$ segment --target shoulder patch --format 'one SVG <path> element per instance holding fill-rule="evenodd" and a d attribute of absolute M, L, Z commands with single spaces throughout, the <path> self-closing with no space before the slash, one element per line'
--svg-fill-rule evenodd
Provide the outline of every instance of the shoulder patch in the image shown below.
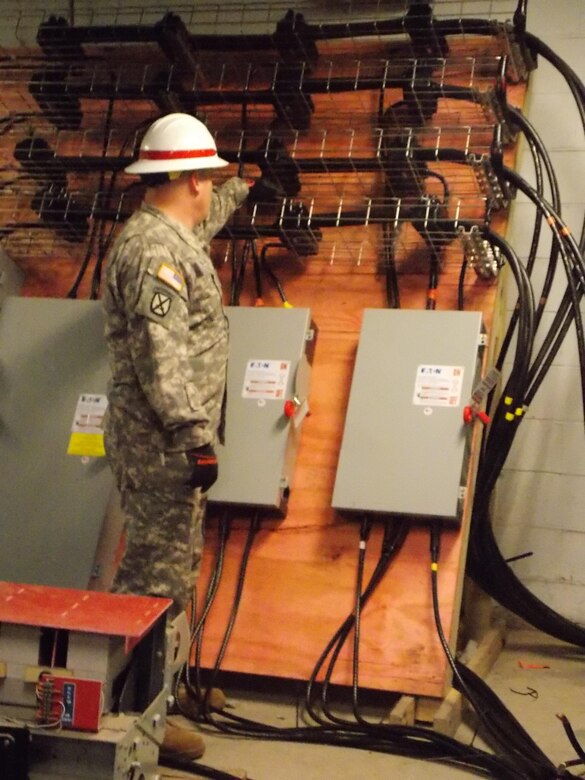
<path fill-rule="evenodd" d="M 160 283 L 150 275 L 146 275 L 143 280 L 139 298 L 135 309 L 135 313 L 161 325 L 167 329 L 171 327 L 183 306 L 181 299 L 174 290 L 165 285 Z"/>
<path fill-rule="evenodd" d="M 180 293 L 185 285 L 184 277 L 172 266 L 166 263 L 161 263 L 156 273 L 156 277 L 176 291 Z"/>

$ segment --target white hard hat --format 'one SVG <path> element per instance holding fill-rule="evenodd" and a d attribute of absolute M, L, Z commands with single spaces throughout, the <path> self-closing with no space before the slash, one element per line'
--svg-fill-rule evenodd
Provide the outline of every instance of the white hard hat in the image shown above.
<path fill-rule="evenodd" d="M 141 143 L 138 160 L 129 165 L 124 171 L 133 174 L 145 174 L 189 170 L 198 170 L 223 167 L 230 164 L 218 156 L 216 144 L 210 132 L 202 122 L 189 114 L 179 113 L 172 113 L 156 120 L 148 129 Z"/>

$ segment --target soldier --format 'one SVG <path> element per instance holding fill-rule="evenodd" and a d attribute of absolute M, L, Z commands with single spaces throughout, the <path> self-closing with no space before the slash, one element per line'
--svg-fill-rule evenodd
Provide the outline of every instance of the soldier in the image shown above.
<path fill-rule="evenodd" d="M 147 188 L 143 203 L 126 224 L 111 250 L 102 297 L 106 315 L 106 335 L 112 376 L 104 436 L 106 452 L 121 495 L 126 522 L 126 548 L 112 587 L 113 591 L 173 598 L 172 617 L 185 609 L 192 597 L 200 563 L 206 492 L 217 479 L 216 441 L 222 440 L 228 348 L 228 330 L 219 281 L 209 255 L 209 241 L 247 197 L 250 183 L 234 176 L 217 189 L 212 186 L 212 171 L 229 164 L 218 156 L 215 141 L 203 123 L 188 114 L 176 113 L 157 119 L 145 134 L 138 157 L 125 171 L 140 175 Z"/>

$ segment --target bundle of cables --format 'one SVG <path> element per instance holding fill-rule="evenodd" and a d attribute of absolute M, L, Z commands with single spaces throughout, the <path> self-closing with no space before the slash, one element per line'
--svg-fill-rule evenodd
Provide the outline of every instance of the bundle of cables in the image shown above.
<path fill-rule="evenodd" d="M 306 687 L 305 702 L 308 725 L 291 727 L 277 727 L 236 715 L 233 711 L 213 709 L 208 696 L 217 680 L 221 664 L 237 617 L 251 549 L 260 524 L 260 517 L 257 513 L 251 521 L 242 557 L 234 601 L 214 667 L 203 688 L 201 677 L 201 645 L 205 624 L 220 584 L 230 525 L 227 515 L 221 518 L 215 566 L 209 583 L 204 607 L 198 621 L 193 617 L 192 644 L 195 648 L 195 667 L 184 666 L 176 685 L 184 685 L 199 704 L 198 723 L 229 735 L 247 738 L 345 747 L 445 763 L 500 780 L 550 780 L 572 776 L 565 768 L 556 768 L 496 696 L 475 674 L 454 659 L 444 637 L 440 618 L 437 591 L 437 578 L 440 530 L 434 524 L 431 531 L 431 577 L 434 611 L 438 633 L 452 668 L 455 685 L 473 705 L 493 752 L 468 745 L 448 736 L 418 725 L 396 725 L 366 718 L 362 713 L 359 697 L 359 660 L 360 628 L 362 611 L 383 579 L 404 543 L 411 522 L 390 517 L 385 525 L 378 558 L 368 582 L 364 585 L 364 564 L 373 520 L 364 515 L 360 531 L 354 608 L 336 631 L 318 659 Z M 342 648 L 353 633 L 352 676 L 352 719 L 335 715 L 331 701 L 332 676 Z M 211 768 L 162 755 L 161 763 L 206 777 L 226 780 L 232 776 Z"/>
<path fill-rule="evenodd" d="M 468 561 L 468 571 L 476 582 L 499 603 L 549 635 L 585 648 L 585 629 L 560 615 L 534 596 L 518 578 L 506 562 L 497 545 L 490 518 L 490 498 L 513 443 L 519 425 L 538 390 L 571 325 L 575 325 L 581 374 L 581 394 L 585 408 L 585 342 L 580 305 L 585 287 L 585 225 L 578 244 L 561 216 L 560 193 L 554 170 L 544 145 L 533 127 L 518 110 L 509 109 L 509 118 L 524 134 L 534 162 L 536 186 L 532 187 L 523 177 L 499 162 L 499 175 L 503 181 L 525 194 L 536 208 L 537 214 L 530 254 L 525 265 L 521 265 L 509 246 L 493 233 L 486 231 L 486 238 L 501 249 L 512 269 L 518 288 L 518 301 L 498 358 L 498 367 L 502 368 L 513 337 L 517 338 L 512 367 L 507 383 L 497 402 L 492 401 L 492 424 L 483 442 L 473 510 Z M 565 78 L 576 101 L 581 119 L 585 128 L 585 87 L 572 70 L 542 42 L 528 33 L 525 38 L 532 50 L 550 61 Z M 538 352 L 534 355 L 535 334 L 539 327 L 560 257 L 566 278 L 566 289 L 554 318 Z M 536 308 L 531 291 L 530 280 L 543 219 L 552 232 L 553 241 L 547 270 Z M 543 167 L 550 192 L 550 202 L 544 195 Z"/>

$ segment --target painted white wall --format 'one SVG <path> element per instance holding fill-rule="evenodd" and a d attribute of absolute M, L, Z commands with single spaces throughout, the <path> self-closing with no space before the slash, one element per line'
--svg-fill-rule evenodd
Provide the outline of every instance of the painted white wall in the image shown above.
<path fill-rule="evenodd" d="M 538 597 L 561 614 L 579 623 L 585 623 L 585 444 L 576 339 L 573 327 L 522 424 L 496 491 L 494 522 L 498 541 L 505 558 L 531 550 L 534 556 L 511 564 L 521 581 Z M 563 205 L 563 216 L 578 238 L 585 206 L 585 137 L 574 103 L 565 82 L 547 62 L 540 58 L 538 68 L 531 76 L 525 113 L 542 137 L 558 175 Z M 568 62 L 581 79 L 585 79 L 585 3 L 581 0 L 528 0 L 528 28 Z M 522 257 L 527 257 L 535 211 L 524 195 L 519 195 L 512 207 L 507 238 Z M 539 248 L 537 265 L 533 279 L 535 292 L 538 296 L 548 257 L 551 238 L 547 235 Z M 566 285 L 562 269 L 547 304 L 543 325 L 550 323 Z M 528 181 L 534 181 L 529 151 L 521 146 L 517 169 Z M 516 294 L 512 281 L 507 292 L 508 314 L 515 303 Z"/>

